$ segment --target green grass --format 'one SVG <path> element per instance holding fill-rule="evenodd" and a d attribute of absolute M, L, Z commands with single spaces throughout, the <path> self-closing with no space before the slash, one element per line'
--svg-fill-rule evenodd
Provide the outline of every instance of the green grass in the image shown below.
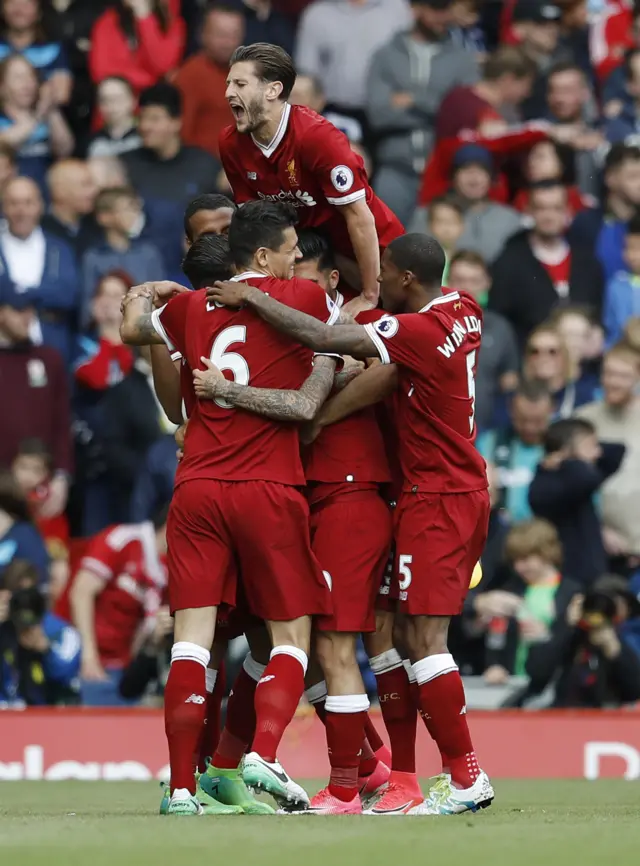
<path fill-rule="evenodd" d="M 640 861 L 640 789 L 636 783 L 619 781 L 500 781 L 496 784 L 497 798 L 492 807 L 476 815 L 445 818 L 327 818 L 309 816 L 204 818 L 193 820 L 157 817 L 160 793 L 156 784 L 136 783 L 29 782 L 0 783 L 0 865 L 13 866 L 101 866 L 186 866 L 200 860 L 203 866 L 347 866 L 378 863 L 387 866 L 533 866 L 590 866 L 623 866 Z"/>

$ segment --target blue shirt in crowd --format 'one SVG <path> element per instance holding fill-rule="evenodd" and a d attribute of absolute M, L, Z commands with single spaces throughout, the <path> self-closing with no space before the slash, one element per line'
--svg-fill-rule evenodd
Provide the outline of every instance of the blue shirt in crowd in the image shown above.
<path fill-rule="evenodd" d="M 606 347 L 609 348 L 622 338 L 625 325 L 629 318 L 640 315 L 640 276 L 633 275 L 626 271 L 619 271 L 606 285 L 603 308 L 603 322 L 606 338 Z"/>
<path fill-rule="evenodd" d="M 49 558 L 45 544 L 39 532 L 33 524 L 25 522 L 16 522 L 0 539 L 0 571 L 4 570 L 14 559 L 25 560 L 32 564 L 37 570 L 41 588 L 47 587 L 48 581 Z"/>
<path fill-rule="evenodd" d="M 477 448 L 486 461 L 496 466 L 499 486 L 503 492 L 503 506 L 512 522 L 518 522 L 530 519 L 532 515 L 528 500 L 529 487 L 544 452 L 542 445 L 533 446 L 524 444 L 515 434 L 509 439 L 508 444 L 502 444 L 498 439 L 498 431 L 492 430 L 481 434 L 477 440 Z"/>

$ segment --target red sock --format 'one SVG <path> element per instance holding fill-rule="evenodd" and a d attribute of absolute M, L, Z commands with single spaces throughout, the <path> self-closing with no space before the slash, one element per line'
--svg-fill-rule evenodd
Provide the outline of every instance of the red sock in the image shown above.
<path fill-rule="evenodd" d="M 223 670 L 216 671 L 208 667 L 205 673 L 207 698 L 205 712 L 205 717 L 199 743 L 197 760 L 196 762 L 198 770 L 202 773 L 206 771 L 207 761 L 214 754 L 220 735 L 220 716 L 222 699 L 224 694 L 224 679 Z"/>
<path fill-rule="evenodd" d="M 257 684 L 266 667 L 258 664 L 249 653 L 234 683 L 228 700 L 226 722 L 212 761 L 213 766 L 222 769 L 235 769 L 239 764 L 254 736 L 256 727 L 256 717 L 254 703 Z"/>
<path fill-rule="evenodd" d="M 480 772 L 467 724 L 464 688 L 458 669 L 452 656 L 446 653 L 426 657 L 413 665 L 420 691 L 420 705 L 430 732 L 442 754 L 448 762 L 453 784 L 464 789 L 472 786 Z"/>
<path fill-rule="evenodd" d="M 420 689 L 415 679 L 412 667 L 408 662 L 405 662 L 410 681 L 411 694 L 419 715 L 432 739 L 436 742 L 436 746 L 438 745 L 435 738 L 434 731 L 431 721 L 431 718 L 424 713 L 420 705 Z M 450 764 L 445 754 L 439 749 L 441 758 L 442 767 L 442 771 L 446 773 L 450 773 Z"/>
<path fill-rule="evenodd" d="M 275 761 L 278 746 L 286 728 L 293 717 L 304 689 L 304 678 L 308 661 L 306 653 L 298 648 L 290 646 L 278 646 L 272 651 L 270 660 L 255 692 L 256 731 L 251 750 L 256 752 L 265 760 L 269 762 Z"/>
<path fill-rule="evenodd" d="M 322 682 L 305 690 L 305 695 L 322 724 L 326 726 L 326 710 L 325 703 L 327 695 L 325 682 Z M 366 735 L 365 734 L 362 744 L 358 775 L 362 777 L 368 776 L 373 773 L 378 763 L 379 759 L 374 752 Z M 380 741 L 382 748 L 386 748 L 381 740 Z M 369 721 L 368 713 L 367 715 L 367 721 Z M 377 732 L 375 732 L 376 737 L 378 737 Z"/>
<path fill-rule="evenodd" d="M 195 795 L 194 757 L 198 746 L 204 722 L 206 706 L 205 670 L 209 659 L 209 651 L 189 642 L 177 642 L 172 648 L 172 661 L 165 690 L 164 712 L 165 716 L 165 730 L 168 742 L 171 773 L 171 792 L 177 789 L 187 789 Z"/>
<path fill-rule="evenodd" d="M 415 773 L 415 746 L 417 727 L 417 713 L 406 670 L 397 651 L 390 650 L 370 660 L 372 670 L 376 676 L 379 699 L 384 723 L 388 733 L 391 747 L 391 769 L 403 773 Z"/>
<path fill-rule="evenodd" d="M 361 750 L 364 737 L 364 725 L 369 703 L 367 695 L 351 695 L 347 696 L 329 696 L 326 701 L 326 721 L 327 739 L 331 769 L 329 784 L 329 790 L 332 795 L 345 802 L 351 801 L 358 793 L 358 780 Z"/>
<path fill-rule="evenodd" d="M 391 767 L 391 752 L 380 736 L 368 712 L 365 724 L 365 736 L 376 758 Z"/>

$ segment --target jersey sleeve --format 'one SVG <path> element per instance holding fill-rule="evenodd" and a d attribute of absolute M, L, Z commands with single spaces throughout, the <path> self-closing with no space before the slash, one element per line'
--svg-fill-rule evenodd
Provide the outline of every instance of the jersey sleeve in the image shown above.
<path fill-rule="evenodd" d="M 246 179 L 246 168 L 244 172 L 241 165 L 236 158 L 237 142 L 234 142 L 234 136 L 225 128 L 219 138 L 219 153 L 224 172 L 233 194 L 234 200 L 238 206 L 256 198 Z"/>
<path fill-rule="evenodd" d="M 317 134 L 308 136 L 304 143 L 304 161 L 316 178 L 328 203 L 337 206 L 346 205 L 365 198 L 368 183 L 362 159 L 352 150 L 349 142 L 345 135 L 328 122 L 317 130 Z"/>
<path fill-rule="evenodd" d="M 379 357 L 383 364 L 397 363 L 410 369 L 418 369 L 425 364 L 426 351 L 431 344 L 435 345 L 436 335 L 428 318 L 419 314 L 405 314 L 397 317 L 391 316 L 384 316 L 377 321 L 363 325 L 366 331 L 377 349 Z"/>
<path fill-rule="evenodd" d="M 329 325 L 333 325 L 339 319 L 340 309 L 322 288 L 312 281 L 296 278 L 289 281 L 292 294 L 288 300 L 290 306 L 316 318 Z"/>
<path fill-rule="evenodd" d="M 121 559 L 122 551 L 115 539 L 116 530 L 112 528 L 101 533 L 92 540 L 85 553 L 80 563 L 80 569 L 89 572 L 107 584 L 118 572 Z"/>
<path fill-rule="evenodd" d="M 185 354 L 185 344 L 187 312 L 192 293 L 183 293 L 174 297 L 166 304 L 152 313 L 152 324 L 157 334 L 161 337 L 171 354 L 172 359 L 176 360 Z"/>

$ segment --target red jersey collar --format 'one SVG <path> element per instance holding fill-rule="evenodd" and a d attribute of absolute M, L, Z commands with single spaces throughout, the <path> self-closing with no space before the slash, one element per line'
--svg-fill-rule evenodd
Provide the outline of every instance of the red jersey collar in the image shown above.
<path fill-rule="evenodd" d="M 287 131 L 291 107 L 290 103 L 285 103 L 279 125 L 273 138 L 269 144 L 265 146 L 259 142 L 253 136 L 251 136 L 254 143 L 266 158 L 270 158 L 278 147 Z"/>
<path fill-rule="evenodd" d="M 428 303 L 421 309 L 417 312 L 421 313 L 431 309 L 432 306 L 455 300 L 459 300 L 460 296 L 458 292 L 454 291 L 455 292 L 449 292 L 446 294 L 435 298 Z"/>

